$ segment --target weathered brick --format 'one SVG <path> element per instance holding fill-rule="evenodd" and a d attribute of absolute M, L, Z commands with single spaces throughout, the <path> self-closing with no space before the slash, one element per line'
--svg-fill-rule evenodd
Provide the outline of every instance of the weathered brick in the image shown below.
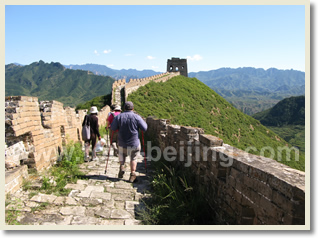
<path fill-rule="evenodd" d="M 272 198 L 273 189 L 267 184 L 262 181 L 256 180 L 258 179 L 253 179 L 253 183 L 252 188 L 259 193 L 266 197 L 270 199 L 271 198 Z"/>
<path fill-rule="evenodd" d="M 182 133 L 187 134 L 202 134 L 204 133 L 203 129 L 199 128 L 185 126 L 181 126 L 180 129 Z"/>
<path fill-rule="evenodd" d="M 240 161 L 236 159 L 234 159 L 233 162 L 232 168 L 233 167 L 247 174 L 248 174 L 250 166 L 247 164 Z"/>
<path fill-rule="evenodd" d="M 294 203 L 293 202 L 290 198 L 287 197 L 279 191 L 273 191 L 271 200 L 272 200 L 273 204 L 274 203 L 279 207 L 285 210 L 285 211 L 290 213 L 292 211 Z"/>
<path fill-rule="evenodd" d="M 210 147 L 217 146 L 222 146 L 223 144 L 223 140 L 217 137 L 211 135 L 201 134 L 199 136 L 199 141 L 203 144 L 209 147 L 212 146 Z"/>
<path fill-rule="evenodd" d="M 239 171 L 234 168 L 230 168 L 230 172 L 229 173 L 236 181 L 237 182 L 243 183 L 244 180 L 243 173 Z"/>

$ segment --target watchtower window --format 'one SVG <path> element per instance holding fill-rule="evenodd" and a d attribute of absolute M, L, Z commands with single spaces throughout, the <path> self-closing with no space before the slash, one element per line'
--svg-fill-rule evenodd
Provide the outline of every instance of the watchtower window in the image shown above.
<path fill-rule="evenodd" d="M 179 69 L 177 66 L 175 70 L 178 71 Z"/>
<path fill-rule="evenodd" d="M 173 66 L 171 64 L 170 66 L 170 70 L 173 70 Z"/>
<path fill-rule="evenodd" d="M 182 69 L 184 69 L 184 66 L 182 66 Z"/>

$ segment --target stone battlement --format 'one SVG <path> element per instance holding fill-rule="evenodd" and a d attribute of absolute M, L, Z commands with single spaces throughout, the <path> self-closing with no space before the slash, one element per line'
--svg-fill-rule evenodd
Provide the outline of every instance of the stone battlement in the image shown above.
<path fill-rule="evenodd" d="M 119 80 L 113 83 L 112 88 L 112 104 L 116 104 L 121 105 L 123 100 L 126 100 L 129 94 L 135 91 L 140 87 L 145 85 L 152 81 L 157 82 L 164 82 L 175 76 L 180 75 L 180 72 L 171 73 L 167 72 L 163 73 L 149 77 L 138 79 L 130 79 L 128 83 L 125 82 L 125 79 Z"/>

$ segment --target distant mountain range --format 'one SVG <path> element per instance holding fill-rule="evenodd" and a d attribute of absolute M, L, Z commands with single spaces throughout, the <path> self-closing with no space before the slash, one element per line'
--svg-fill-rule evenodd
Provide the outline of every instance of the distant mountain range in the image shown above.
<path fill-rule="evenodd" d="M 300 71 L 292 70 L 280 70 L 273 68 L 267 70 L 248 67 L 235 69 L 229 68 L 223 68 L 215 70 L 193 73 L 189 73 L 189 77 L 196 77 L 218 93 L 237 108 L 246 114 L 251 115 L 269 108 L 273 106 L 281 100 L 291 96 L 305 95 L 305 73 Z"/>
<path fill-rule="evenodd" d="M 16 96 L 20 95 L 25 96 L 33 96 L 37 97 L 41 100 L 56 100 L 62 102 L 66 106 L 75 106 L 90 100 L 95 97 L 106 95 L 111 93 L 112 85 L 115 80 L 108 76 L 97 76 L 87 71 L 79 70 L 73 70 L 67 69 L 59 63 L 44 63 L 43 61 L 39 61 L 26 66 L 21 66 L 14 64 L 5 65 L 5 96 Z"/>
<path fill-rule="evenodd" d="M 83 65 L 64 65 L 64 67 L 71 69 L 77 70 L 78 69 L 89 71 L 97 75 L 100 75 L 109 76 L 115 79 L 121 79 L 126 78 L 126 80 L 132 79 L 149 77 L 158 74 L 163 73 L 161 72 L 156 72 L 152 70 L 145 70 L 139 71 L 135 69 L 126 69 L 118 70 L 112 69 L 104 65 L 92 64 L 85 64 Z"/>
<path fill-rule="evenodd" d="M 300 71 L 292 70 L 280 70 L 273 68 L 266 70 L 258 68 L 245 67 L 236 69 L 228 68 L 223 68 L 215 70 L 207 71 L 201 71 L 197 73 L 189 73 L 189 77 L 195 77 L 213 89 L 214 88 L 229 90 L 236 90 L 240 89 L 249 90 L 273 92 L 277 91 L 285 90 L 284 87 L 297 87 L 301 86 L 305 84 L 305 73 Z"/>

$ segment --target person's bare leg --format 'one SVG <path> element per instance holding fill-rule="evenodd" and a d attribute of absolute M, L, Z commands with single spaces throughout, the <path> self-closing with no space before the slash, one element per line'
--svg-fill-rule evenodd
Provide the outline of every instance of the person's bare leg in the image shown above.
<path fill-rule="evenodd" d="M 94 148 L 92 148 L 92 160 L 96 158 L 96 144 Z"/>
<path fill-rule="evenodd" d="M 90 143 L 89 142 L 85 142 L 85 159 L 84 157 L 85 162 L 88 162 L 89 160 L 89 153 Z"/>
<path fill-rule="evenodd" d="M 113 150 L 113 154 L 114 156 L 118 156 L 118 150 L 117 143 L 115 142 L 112 143 Z"/>
<path fill-rule="evenodd" d="M 136 170 L 137 164 L 137 160 L 131 160 L 130 165 L 131 169 L 131 173 L 134 174 Z"/>
<path fill-rule="evenodd" d="M 136 173 L 137 161 L 138 160 L 131 160 L 130 163 L 131 171 L 129 181 L 130 182 L 132 183 L 135 182 L 137 177 L 135 171 Z"/>
<path fill-rule="evenodd" d="M 121 147 L 119 147 L 118 151 L 119 149 L 118 155 L 120 166 L 118 176 L 118 178 L 123 178 L 123 176 L 125 172 L 124 166 L 126 157 L 126 152 L 125 154 L 123 150 L 125 150 Z"/>
<path fill-rule="evenodd" d="M 130 164 L 131 172 L 129 181 L 132 183 L 135 182 L 137 177 L 135 171 L 136 173 L 137 163 L 137 159 L 140 155 L 140 147 L 138 147 L 136 151 L 136 149 L 131 152 L 133 153 L 130 153 L 131 161 L 130 159 Z"/>

